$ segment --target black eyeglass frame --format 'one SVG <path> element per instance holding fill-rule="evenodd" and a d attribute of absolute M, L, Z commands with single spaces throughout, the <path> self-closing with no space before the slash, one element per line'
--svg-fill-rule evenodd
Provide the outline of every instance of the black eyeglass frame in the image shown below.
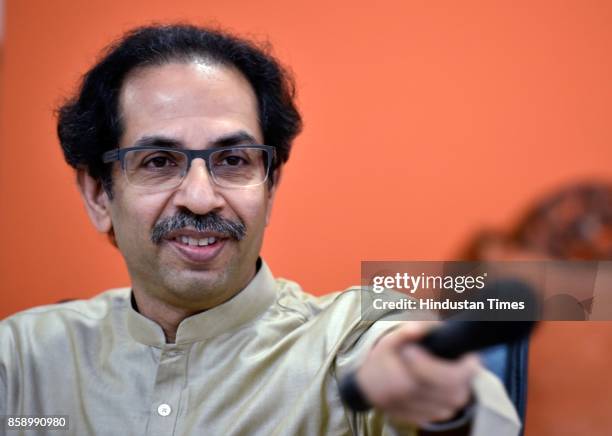
<path fill-rule="evenodd" d="M 103 153 L 102 160 L 105 163 L 111 163 L 119 160 L 122 170 L 125 176 L 125 155 L 131 151 L 139 151 L 148 150 L 165 152 L 178 152 L 187 156 L 187 166 L 182 178 L 189 172 L 193 159 L 199 158 L 203 159 L 205 163 L 210 176 L 217 183 L 210 167 L 210 156 L 215 152 L 246 148 L 266 151 L 267 160 L 266 165 L 266 175 L 262 182 L 255 185 L 247 185 L 250 186 L 257 186 L 264 183 L 268 180 L 269 175 L 275 156 L 275 146 L 259 144 L 248 144 L 244 145 L 216 147 L 198 150 L 168 147 L 158 146 L 138 146 L 123 148 L 116 148 Z"/>

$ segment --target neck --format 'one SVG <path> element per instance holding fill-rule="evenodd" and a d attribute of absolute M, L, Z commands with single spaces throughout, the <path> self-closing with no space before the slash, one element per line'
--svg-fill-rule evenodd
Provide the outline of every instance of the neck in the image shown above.
<path fill-rule="evenodd" d="M 159 295 L 153 295 L 151 292 L 143 291 L 141 287 L 133 283 L 132 294 L 134 298 L 132 302 L 135 310 L 156 323 L 161 327 L 165 335 L 166 343 L 175 343 L 177 331 L 181 322 L 187 318 L 196 314 L 200 313 L 224 303 L 242 290 L 255 276 L 261 265 L 261 259 L 258 258 L 252 271 L 248 272 L 247 279 L 232 292 L 219 295 L 212 301 L 207 301 L 205 306 L 187 307 L 170 303 Z"/>
<path fill-rule="evenodd" d="M 139 292 L 136 288 L 133 291 L 135 305 L 134 309 L 146 317 L 157 323 L 162 329 L 165 335 L 166 343 L 174 343 L 176 339 L 176 334 L 179 324 L 185 319 L 204 310 L 191 310 L 174 306 L 149 295 L 145 292 Z"/>

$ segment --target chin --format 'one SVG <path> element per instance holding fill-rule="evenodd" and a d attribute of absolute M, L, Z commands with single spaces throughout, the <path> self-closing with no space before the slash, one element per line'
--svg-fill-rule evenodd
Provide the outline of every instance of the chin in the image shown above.
<path fill-rule="evenodd" d="M 181 280 L 172 280 L 172 282 L 167 282 L 165 287 L 175 298 L 186 302 L 197 303 L 203 303 L 216 301 L 223 298 L 223 294 L 227 293 L 229 288 L 231 287 L 228 283 L 224 274 L 208 272 L 204 273 L 200 271 L 189 275 L 191 277 L 182 277 Z"/>

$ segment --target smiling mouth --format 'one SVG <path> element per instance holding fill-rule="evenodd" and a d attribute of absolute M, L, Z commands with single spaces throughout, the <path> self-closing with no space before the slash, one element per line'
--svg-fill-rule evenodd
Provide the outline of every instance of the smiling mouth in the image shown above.
<path fill-rule="evenodd" d="M 213 236 L 199 238 L 190 236 L 180 235 L 168 240 L 169 244 L 179 256 L 186 262 L 190 264 L 205 264 L 214 260 L 224 248 L 227 239 Z"/>
<path fill-rule="evenodd" d="M 176 242 L 183 245 L 196 247 L 199 246 L 207 246 L 215 244 L 219 239 L 215 237 L 196 238 L 185 236 L 178 236 L 173 240 Z"/>

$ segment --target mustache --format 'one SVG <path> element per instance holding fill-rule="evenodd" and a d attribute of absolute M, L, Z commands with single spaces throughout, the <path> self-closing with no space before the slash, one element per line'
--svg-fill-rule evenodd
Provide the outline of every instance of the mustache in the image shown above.
<path fill-rule="evenodd" d="M 165 239 L 167 235 L 174 231 L 189 227 L 201 232 L 214 232 L 239 241 L 243 239 L 246 235 L 246 226 L 242 220 L 233 221 L 222 217 L 217 212 L 210 212 L 205 215 L 198 215 L 188 211 L 181 211 L 172 216 L 164 218 L 156 223 L 151 232 L 151 240 L 154 244 L 158 244 Z"/>

